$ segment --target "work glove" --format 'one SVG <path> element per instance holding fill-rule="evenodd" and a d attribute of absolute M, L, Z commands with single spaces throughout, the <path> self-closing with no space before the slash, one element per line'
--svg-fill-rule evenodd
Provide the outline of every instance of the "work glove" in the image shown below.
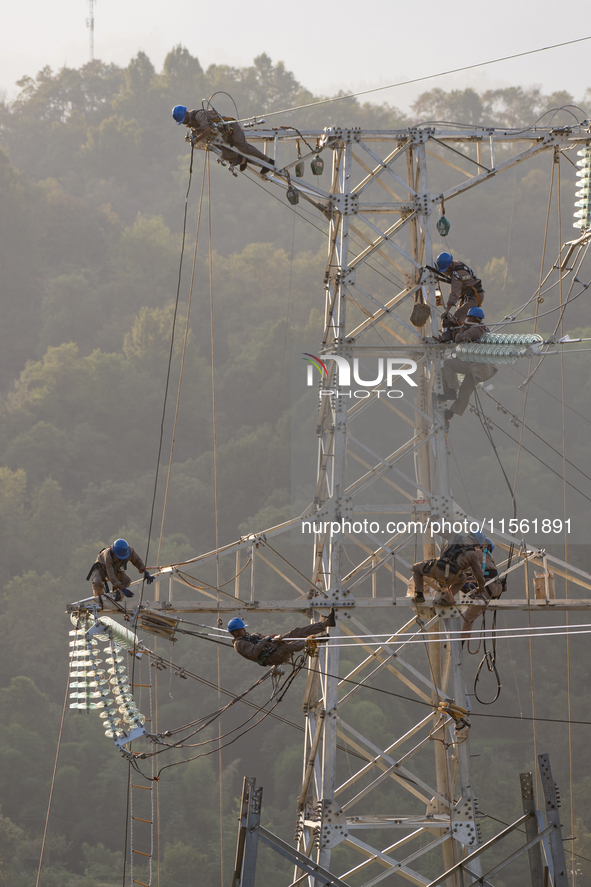
<path fill-rule="evenodd" d="M 154 576 L 150 575 L 148 571 L 144 571 L 144 578 L 147 584 L 150 585 L 154 582 Z"/>
<path fill-rule="evenodd" d="M 121 588 L 122 592 L 127 598 L 131 598 L 134 596 L 134 592 L 133 592 L 127 588 Z"/>
<path fill-rule="evenodd" d="M 451 319 L 452 315 L 448 309 L 446 309 L 442 312 L 441 316 L 442 320 L 447 320 Z"/>

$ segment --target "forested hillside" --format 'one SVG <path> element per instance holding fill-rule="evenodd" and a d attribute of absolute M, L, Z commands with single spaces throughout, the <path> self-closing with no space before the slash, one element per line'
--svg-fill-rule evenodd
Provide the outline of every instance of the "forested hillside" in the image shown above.
<path fill-rule="evenodd" d="M 18 99 L 0 105 L 0 678 L 0 887 L 34 885 L 65 688 L 69 625 L 63 605 L 91 593 L 85 577 L 99 550 L 121 535 L 143 554 L 147 549 L 177 283 L 190 149 L 170 116 L 173 104 L 195 107 L 218 89 L 232 94 L 242 118 L 315 102 L 283 66 L 262 55 L 248 69 L 213 65 L 206 71 L 183 47 L 174 48 L 159 73 L 142 52 L 124 69 L 99 62 L 22 77 Z M 292 451 L 313 442 L 314 422 L 291 421 L 290 355 L 318 347 L 326 247 L 322 224 L 309 225 L 262 187 L 211 162 L 211 198 L 202 211 L 211 214 L 215 353 L 219 536 L 221 544 L 290 516 L 301 491 L 291 489 Z M 200 887 L 218 884 L 222 840 L 227 879 L 234 853 L 237 797 L 243 775 L 258 775 L 265 785 L 264 821 L 289 840 L 301 766 L 301 732 L 270 719 L 225 752 L 220 833 L 217 758 L 206 756 L 161 777 L 159 837 L 162 887 L 187 887 L 197 869 Z M 92 715 L 68 713 L 57 774 L 42 887 L 113 887 L 121 882 L 128 769 Z M 501 316 L 534 292 L 539 280 L 552 157 L 547 155 L 469 193 L 462 204 L 447 211 L 453 226 L 447 246 L 482 274 L 487 293 L 487 310 Z M 196 279 L 160 564 L 175 562 L 215 546 L 209 251 L 205 235 L 197 253 Z M 346 100 L 276 116 L 273 123 L 321 130 L 331 123 L 391 129 L 433 119 L 506 126 L 529 125 L 547 111 L 569 103 L 591 104 L 590 90 L 578 97 L 517 87 L 485 93 L 429 91 L 420 96 L 408 115 L 391 106 Z M 474 737 L 477 774 L 494 764 L 498 779 L 480 802 L 516 819 L 519 769 L 532 768 L 531 725 L 491 722 Z M 578 464 L 586 462 L 589 379 L 587 354 L 572 358 L 565 390 L 569 405 L 569 458 Z M 215 692 L 181 682 L 167 671 L 160 674 L 161 722 L 180 723 L 219 707 Z M 545 652 L 538 677 L 544 714 L 565 706 L 564 649 L 559 640 Z M 192 241 L 185 254 L 161 471 L 166 472 L 188 294 Z M 514 672 L 528 667 L 526 647 L 508 652 L 501 712 L 529 711 L 529 683 L 520 688 Z M 454 438 L 464 483 L 475 490 L 491 456 L 472 436 Z M 217 652 L 181 640 L 174 650 L 174 659 L 215 680 Z M 355 722 L 409 717 L 393 706 L 359 695 L 349 719 Z M 562 431 L 542 399 L 534 402 L 529 421 L 559 449 Z M 589 778 L 584 767 L 589 727 L 575 734 L 577 803 L 589 792 Z M 572 717 L 588 721 L 589 688 L 582 657 L 574 664 L 572 679 L 579 694 Z M 562 187 L 562 241 L 571 237 L 575 173 L 564 168 Z M 231 651 L 222 650 L 222 685 L 242 689 L 255 680 L 234 667 Z M 565 797 L 566 736 L 553 724 L 541 740 L 553 743 Z M 591 855 L 591 813 L 577 806 L 577 853 Z M 188 218 L 189 241 L 194 238 L 203 156 L 197 151 Z M 532 501 L 544 496 L 537 464 L 524 458 L 520 470 Z M 591 328 L 589 302 L 581 298 L 571 335 Z M 301 724 L 299 688 L 285 701 L 282 716 Z M 507 374 L 506 395 L 514 410 L 521 401 L 516 378 Z M 550 372 L 539 380 L 559 399 L 562 381 Z M 574 545 L 568 556 L 588 569 L 589 549 Z M 556 256 L 560 234 L 554 211 L 548 233 Z M 263 857 L 260 870 L 272 880 L 278 864 Z M 149 544 L 154 559 L 160 530 L 158 518 Z M 162 514 L 163 485 L 159 486 L 155 514 Z M 233 106 L 221 95 L 221 111 L 233 114 Z M 515 471 L 514 456 L 507 450 L 507 464 Z M 590 510 L 576 501 L 583 520 Z M 507 875 L 506 887 L 520 884 Z"/>

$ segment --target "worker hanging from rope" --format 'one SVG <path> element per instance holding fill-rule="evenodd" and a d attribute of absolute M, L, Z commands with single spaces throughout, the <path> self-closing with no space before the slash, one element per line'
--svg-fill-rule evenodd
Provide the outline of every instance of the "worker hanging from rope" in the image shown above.
<path fill-rule="evenodd" d="M 117 602 L 122 599 L 122 594 L 129 598 L 133 597 L 133 593 L 129 588 L 131 580 L 127 573 L 127 562 L 130 561 L 143 576 L 149 586 L 155 579 L 149 574 L 143 561 L 134 549 L 123 539 L 117 539 L 109 548 L 105 548 L 99 553 L 86 578 L 92 581 L 93 595 L 100 600 L 102 594 L 109 593 L 109 581 L 112 585 L 113 599 Z"/>
<path fill-rule="evenodd" d="M 485 580 L 482 564 L 482 554 L 481 547 L 486 541 L 484 534 L 478 531 L 467 537 L 460 536 L 445 545 L 439 556 L 413 565 L 414 601 L 419 604 L 425 603 L 424 590 L 424 577 L 434 580 L 439 586 L 440 590 L 433 599 L 433 604 L 448 606 L 455 605 L 454 595 L 463 587 L 471 571 L 480 592 L 484 592 Z"/>
<path fill-rule="evenodd" d="M 474 363 L 463 361 L 456 357 L 444 359 L 443 369 L 444 379 L 444 393 L 437 395 L 439 401 L 453 400 L 455 402 L 444 412 L 445 418 L 448 422 L 455 415 L 461 416 L 467 407 L 471 396 L 478 382 L 486 381 L 496 374 L 497 368 L 489 364 Z M 481 307 L 471 307 L 468 311 L 464 322 L 455 328 L 453 335 L 454 342 L 458 344 L 464 342 L 476 342 L 489 331 L 484 324 L 485 315 Z M 464 378 L 458 391 L 457 373 L 463 374 Z"/>
<path fill-rule="evenodd" d="M 244 131 L 238 122 L 230 117 L 222 117 L 214 110 L 199 109 L 188 111 L 186 106 L 178 105 L 173 108 L 172 115 L 178 125 L 185 124 L 192 132 L 191 143 L 195 145 L 204 140 L 207 144 L 211 138 L 219 134 L 229 147 L 225 145 L 219 146 L 222 158 L 232 166 L 238 165 L 241 172 L 245 171 L 249 162 L 253 163 L 253 158 L 264 161 L 273 169 L 274 161 L 245 140 Z M 261 164 L 260 175 L 265 176 L 274 170 Z"/>
<path fill-rule="evenodd" d="M 479 615 L 488 605 L 490 600 L 499 598 L 506 588 L 506 579 L 498 580 L 498 570 L 492 555 L 494 544 L 488 536 L 481 548 L 480 566 L 484 577 L 484 584 L 477 583 L 477 588 L 473 589 L 470 595 L 475 602 L 467 608 L 464 614 L 462 628 L 462 635 L 468 637 L 471 632 L 473 624 Z"/>
<path fill-rule="evenodd" d="M 252 634 L 246 632 L 247 625 L 241 618 L 235 617 L 229 621 L 227 628 L 234 638 L 234 648 L 241 656 L 262 666 L 278 666 L 290 660 L 293 653 L 302 652 L 306 646 L 305 638 L 322 633 L 328 628 L 336 625 L 335 611 L 332 607 L 328 616 L 320 622 L 312 623 L 306 626 L 294 628 L 285 634 L 264 636 L 258 633 Z"/>
<path fill-rule="evenodd" d="M 452 308 L 459 304 L 453 316 L 456 321 L 462 322 L 472 307 L 481 307 L 484 295 L 481 281 L 476 275 L 472 269 L 462 262 L 454 261 L 452 253 L 442 252 L 437 258 L 435 267 L 441 280 L 451 283 L 451 289 L 444 314 L 449 314 Z"/>

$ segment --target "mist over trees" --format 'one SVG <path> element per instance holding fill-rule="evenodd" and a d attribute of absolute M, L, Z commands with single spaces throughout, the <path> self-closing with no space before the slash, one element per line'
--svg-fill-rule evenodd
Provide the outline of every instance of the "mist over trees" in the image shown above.
<path fill-rule="evenodd" d="M 0 104 L 0 627 L 0 886 L 34 885 L 67 672 L 67 629 L 64 604 L 92 593 L 84 579 L 99 550 L 121 535 L 142 553 L 146 550 L 177 283 L 189 150 L 170 115 L 178 102 L 192 108 L 217 91 L 230 93 L 242 118 L 318 102 L 283 65 L 262 54 L 246 69 L 214 64 L 206 70 L 180 45 L 169 53 L 160 72 L 141 51 L 125 68 L 96 61 L 77 69 L 43 70 L 20 80 L 18 98 Z M 324 235 L 253 183 L 211 163 L 211 198 L 220 543 L 290 517 L 298 492 L 290 488 L 292 452 L 314 438 L 314 422 L 292 422 L 289 354 L 316 347 L 323 308 Z M 128 768 L 102 733 L 95 715 L 68 714 L 58 770 L 42 887 L 113 887 L 121 881 Z M 450 248 L 481 274 L 487 293 L 486 310 L 501 316 L 529 296 L 538 284 L 552 158 L 549 154 L 467 195 L 460 209 L 451 210 Z M 175 562 L 215 546 L 209 267 L 208 243 L 200 241 L 167 515 L 162 531 L 160 564 Z M 334 124 L 392 130 L 432 119 L 506 127 L 574 121 L 575 104 L 588 113 L 591 90 L 579 96 L 517 87 L 484 92 L 433 89 L 420 95 L 407 115 L 393 106 L 349 99 L 274 116 L 272 124 L 319 130 Z M 200 871 L 200 887 L 219 883 L 220 831 L 217 765 L 213 755 L 170 770 L 161 785 L 161 866 L 165 887 L 185 887 L 191 872 Z M 265 783 L 264 818 L 272 829 L 290 838 L 301 767 L 301 733 L 271 720 L 225 753 L 223 795 L 226 872 L 232 868 L 236 825 L 236 799 L 243 775 L 258 775 Z M 491 721 L 473 740 L 479 777 L 494 763 L 497 782 L 488 786 L 485 804 L 514 819 L 517 772 L 531 766 L 531 727 Z M 576 356 L 565 396 L 572 409 L 568 457 L 582 465 L 586 458 L 589 375 L 584 354 Z M 161 722 L 179 723 L 218 707 L 216 693 L 163 676 Z M 564 649 L 550 644 L 539 680 L 542 714 L 565 706 Z M 402 721 L 410 715 L 390 704 L 359 697 L 348 718 L 354 723 Z M 457 443 L 466 487 L 475 489 L 491 455 L 467 437 Z M 173 658 L 215 680 L 215 653 L 180 640 Z M 506 667 L 502 711 L 519 711 L 523 701 L 509 671 L 529 668 L 524 647 Z M 188 289 L 186 263 L 172 360 L 171 391 L 178 384 Z M 559 449 L 561 429 L 548 421 L 548 403 L 536 400 L 528 420 Z M 573 717 L 582 717 L 590 701 L 584 662 L 575 661 L 572 679 L 579 695 Z M 580 805 L 576 852 L 591 854 L 591 814 Z M 188 227 L 195 232 L 203 156 L 196 151 Z M 536 464 L 525 457 L 521 471 L 531 499 L 544 496 Z M 572 168 L 562 184 L 563 229 L 571 225 L 575 181 Z M 224 685 L 244 688 L 260 675 L 239 674 L 224 649 Z M 565 730 L 553 724 L 544 735 L 560 753 L 559 769 L 567 759 Z M 574 330 L 589 335 L 591 311 L 582 297 Z M 301 723 L 299 689 L 284 703 L 283 716 Z M 590 777 L 580 768 L 574 781 L 577 802 L 588 795 Z M 172 434 L 167 424 L 160 467 L 165 471 Z M 587 569 L 588 550 L 577 546 L 569 555 Z M 586 733 L 574 733 L 575 752 L 584 760 Z M 544 377 L 543 384 L 560 399 L 560 378 Z M 261 859 L 261 872 L 277 877 L 277 863 Z M 235 113 L 227 95 L 216 99 L 223 114 Z M 161 526 L 157 522 L 150 543 L 154 558 Z M 520 403 L 513 378 L 508 402 Z M 507 875 L 506 887 L 518 887 L 520 877 Z M 376 281 L 377 291 L 390 292 L 388 281 Z M 155 513 L 163 512 L 160 486 Z M 382 804 L 392 806 L 388 787 Z"/>

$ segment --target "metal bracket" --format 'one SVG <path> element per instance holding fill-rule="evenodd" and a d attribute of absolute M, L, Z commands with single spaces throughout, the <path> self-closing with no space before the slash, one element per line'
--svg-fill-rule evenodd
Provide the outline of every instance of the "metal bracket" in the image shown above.
<path fill-rule="evenodd" d="M 413 144 L 422 144 L 426 143 L 430 140 L 430 136 L 436 131 L 433 127 L 411 127 L 409 130 L 409 137 Z"/>
<path fill-rule="evenodd" d="M 120 749 L 127 744 L 143 736 L 147 736 L 149 735 L 143 726 L 140 726 L 135 728 L 128 733 L 116 738 L 114 736 L 114 741 L 118 748 Z"/>
<path fill-rule="evenodd" d="M 331 849 L 335 847 L 348 837 L 347 818 L 345 814 L 340 814 L 334 805 L 334 801 L 324 800 L 322 808 L 322 825 L 320 831 L 320 850 L 327 849 Z"/>
<path fill-rule="evenodd" d="M 355 284 L 356 278 L 356 269 L 348 269 L 335 275 L 335 283 L 347 286 L 351 286 Z"/>
<path fill-rule="evenodd" d="M 342 194 L 336 194 L 332 195 L 327 209 L 331 212 L 337 211 L 344 216 L 357 214 L 359 210 L 359 199 L 357 195 L 347 193 Z"/>
<path fill-rule="evenodd" d="M 431 519 L 443 521 L 444 520 L 453 523 L 454 517 L 454 502 L 452 498 L 448 496 L 435 495 L 431 497 L 431 506 L 432 510 L 431 515 Z"/>
<path fill-rule="evenodd" d="M 427 215 L 431 212 L 433 201 L 428 193 L 423 193 L 415 195 L 413 202 L 413 209 L 415 212 Z"/>
<path fill-rule="evenodd" d="M 453 837 L 465 846 L 469 847 L 473 847 L 477 846 L 479 842 L 473 802 L 468 798 L 462 798 L 457 803 L 451 812 L 451 832 Z"/>

